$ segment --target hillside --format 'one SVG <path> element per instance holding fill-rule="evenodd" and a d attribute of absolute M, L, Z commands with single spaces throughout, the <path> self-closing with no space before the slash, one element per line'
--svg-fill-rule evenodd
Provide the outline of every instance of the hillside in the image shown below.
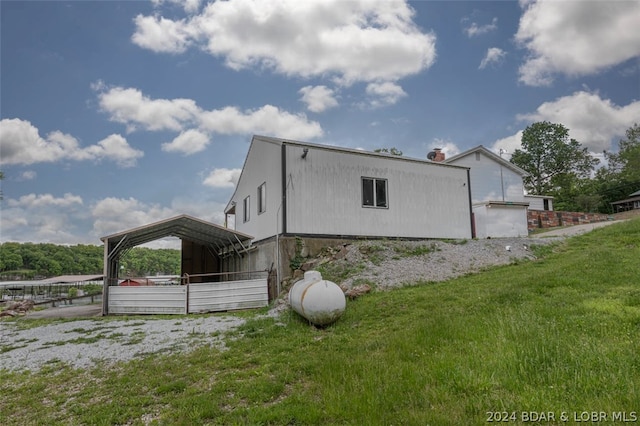
<path fill-rule="evenodd" d="M 4 372 L 0 388 L 0 412 L 6 413 L 7 424 L 241 424 L 390 424 L 479 425 L 507 418 L 511 424 L 537 424 L 569 424 L 587 422 L 582 416 L 596 410 L 603 425 L 640 419 L 640 262 L 640 218 L 594 230 L 537 253 L 537 259 L 521 260 L 450 280 L 370 293 L 348 303 L 344 316 L 331 327 L 315 329 L 290 310 L 274 318 L 249 312 L 232 315 L 246 321 L 224 335 L 224 350 L 212 343 L 221 337 L 221 331 L 204 332 L 199 326 L 202 317 L 172 317 L 164 332 L 169 339 L 173 328 L 192 328 L 187 350 L 179 346 L 153 353 L 140 349 L 137 359 L 77 369 L 63 363 L 51 363 L 37 373 Z M 110 326 L 110 319 L 99 319 L 93 326 L 73 327 L 80 336 L 50 346 L 101 345 L 123 338 L 122 326 Z M 155 320 L 141 317 L 126 319 L 132 329 Z M 24 318 L 15 324 L 25 328 L 43 325 Z M 125 343 L 132 345 L 146 336 L 133 334 Z M 13 346 L 29 344 L 16 335 Z M 3 347 L 3 356 L 11 356 L 12 349 Z"/>
<path fill-rule="evenodd" d="M 0 279 L 7 280 L 17 280 L 41 278 L 60 275 L 93 274 L 103 274 L 104 250 L 103 246 L 87 245 L 77 245 L 69 246 L 41 243 L 20 243 L 9 242 L 0 244 Z M 121 261 L 123 268 L 123 273 L 129 276 L 140 276 L 160 274 L 180 274 L 180 250 L 162 249 L 155 250 L 143 247 L 136 247 L 126 254 Z"/>

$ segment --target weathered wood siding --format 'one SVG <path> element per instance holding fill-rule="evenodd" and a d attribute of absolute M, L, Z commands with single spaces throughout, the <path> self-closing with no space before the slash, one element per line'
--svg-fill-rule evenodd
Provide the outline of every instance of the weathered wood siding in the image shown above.
<path fill-rule="evenodd" d="M 189 313 L 210 312 L 265 307 L 268 303 L 268 293 L 267 278 L 261 279 L 206 283 L 189 284 Z"/>
<path fill-rule="evenodd" d="M 386 157 L 311 147 L 306 158 L 302 158 L 304 146 L 286 145 L 287 191 L 286 213 L 287 221 L 287 232 L 292 234 L 344 235 L 422 238 L 471 238 L 471 232 L 467 169 L 400 158 Z M 389 208 L 371 208 L 362 206 L 362 177 L 386 179 L 388 187 L 387 196 Z"/>

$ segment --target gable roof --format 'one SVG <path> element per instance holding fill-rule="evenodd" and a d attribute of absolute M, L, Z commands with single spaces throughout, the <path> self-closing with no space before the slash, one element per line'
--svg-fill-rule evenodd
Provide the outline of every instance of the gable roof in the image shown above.
<path fill-rule="evenodd" d="M 468 150 L 444 160 L 445 163 L 450 163 L 454 162 L 459 159 L 465 157 L 474 153 L 479 152 L 501 165 L 508 168 L 522 176 L 529 176 L 529 173 L 512 163 L 504 159 L 498 155 L 486 148 L 482 144 L 476 147 Z"/>
<path fill-rule="evenodd" d="M 208 222 L 186 215 L 181 215 L 172 218 L 124 231 L 100 238 L 106 245 L 113 246 L 113 251 L 119 253 L 136 246 L 162 238 L 170 236 L 176 237 L 208 246 L 213 246 L 217 248 L 222 248 L 253 239 L 251 236 Z"/>
<path fill-rule="evenodd" d="M 613 205 L 626 203 L 640 200 L 640 190 L 630 194 L 628 198 L 616 201 L 611 203 Z"/>
<path fill-rule="evenodd" d="M 252 145 L 255 140 L 273 143 L 280 145 L 289 145 L 319 149 L 337 152 L 347 153 L 367 156 L 378 157 L 402 161 L 414 162 L 426 164 L 442 167 L 451 167 L 468 169 L 468 167 L 451 164 L 445 164 L 441 162 L 434 162 L 425 158 L 425 159 L 410 157 L 382 152 L 368 151 L 361 149 L 348 148 L 334 145 L 330 145 L 306 142 L 288 139 L 254 135 L 252 139 Z"/>

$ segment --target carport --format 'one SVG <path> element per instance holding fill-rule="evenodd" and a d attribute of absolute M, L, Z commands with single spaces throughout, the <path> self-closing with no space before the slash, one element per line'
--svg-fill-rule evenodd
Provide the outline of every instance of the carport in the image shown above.
<path fill-rule="evenodd" d="M 185 214 L 101 238 L 104 244 L 104 270 L 103 315 L 116 314 L 181 314 L 261 307 L 268 305 L 268 271 L 240 271 L 243 256 L 250 256 L 250 243 L 253 237 Z M 138 287 L 118 287 L 121 257 L 134 247 L 166 237 L 178 237 L 182 244 L 181 274 L 181 284 Z"/>

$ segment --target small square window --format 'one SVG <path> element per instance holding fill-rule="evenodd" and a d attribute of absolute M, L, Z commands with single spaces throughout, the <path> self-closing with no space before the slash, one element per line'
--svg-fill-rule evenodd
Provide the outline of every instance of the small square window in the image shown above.
<path fill-rule="evenodd" d="M 388 208 L 387 185 L 387 179 L 368 178 L 362 177 L 362 206 L 367 207 Z"/>

